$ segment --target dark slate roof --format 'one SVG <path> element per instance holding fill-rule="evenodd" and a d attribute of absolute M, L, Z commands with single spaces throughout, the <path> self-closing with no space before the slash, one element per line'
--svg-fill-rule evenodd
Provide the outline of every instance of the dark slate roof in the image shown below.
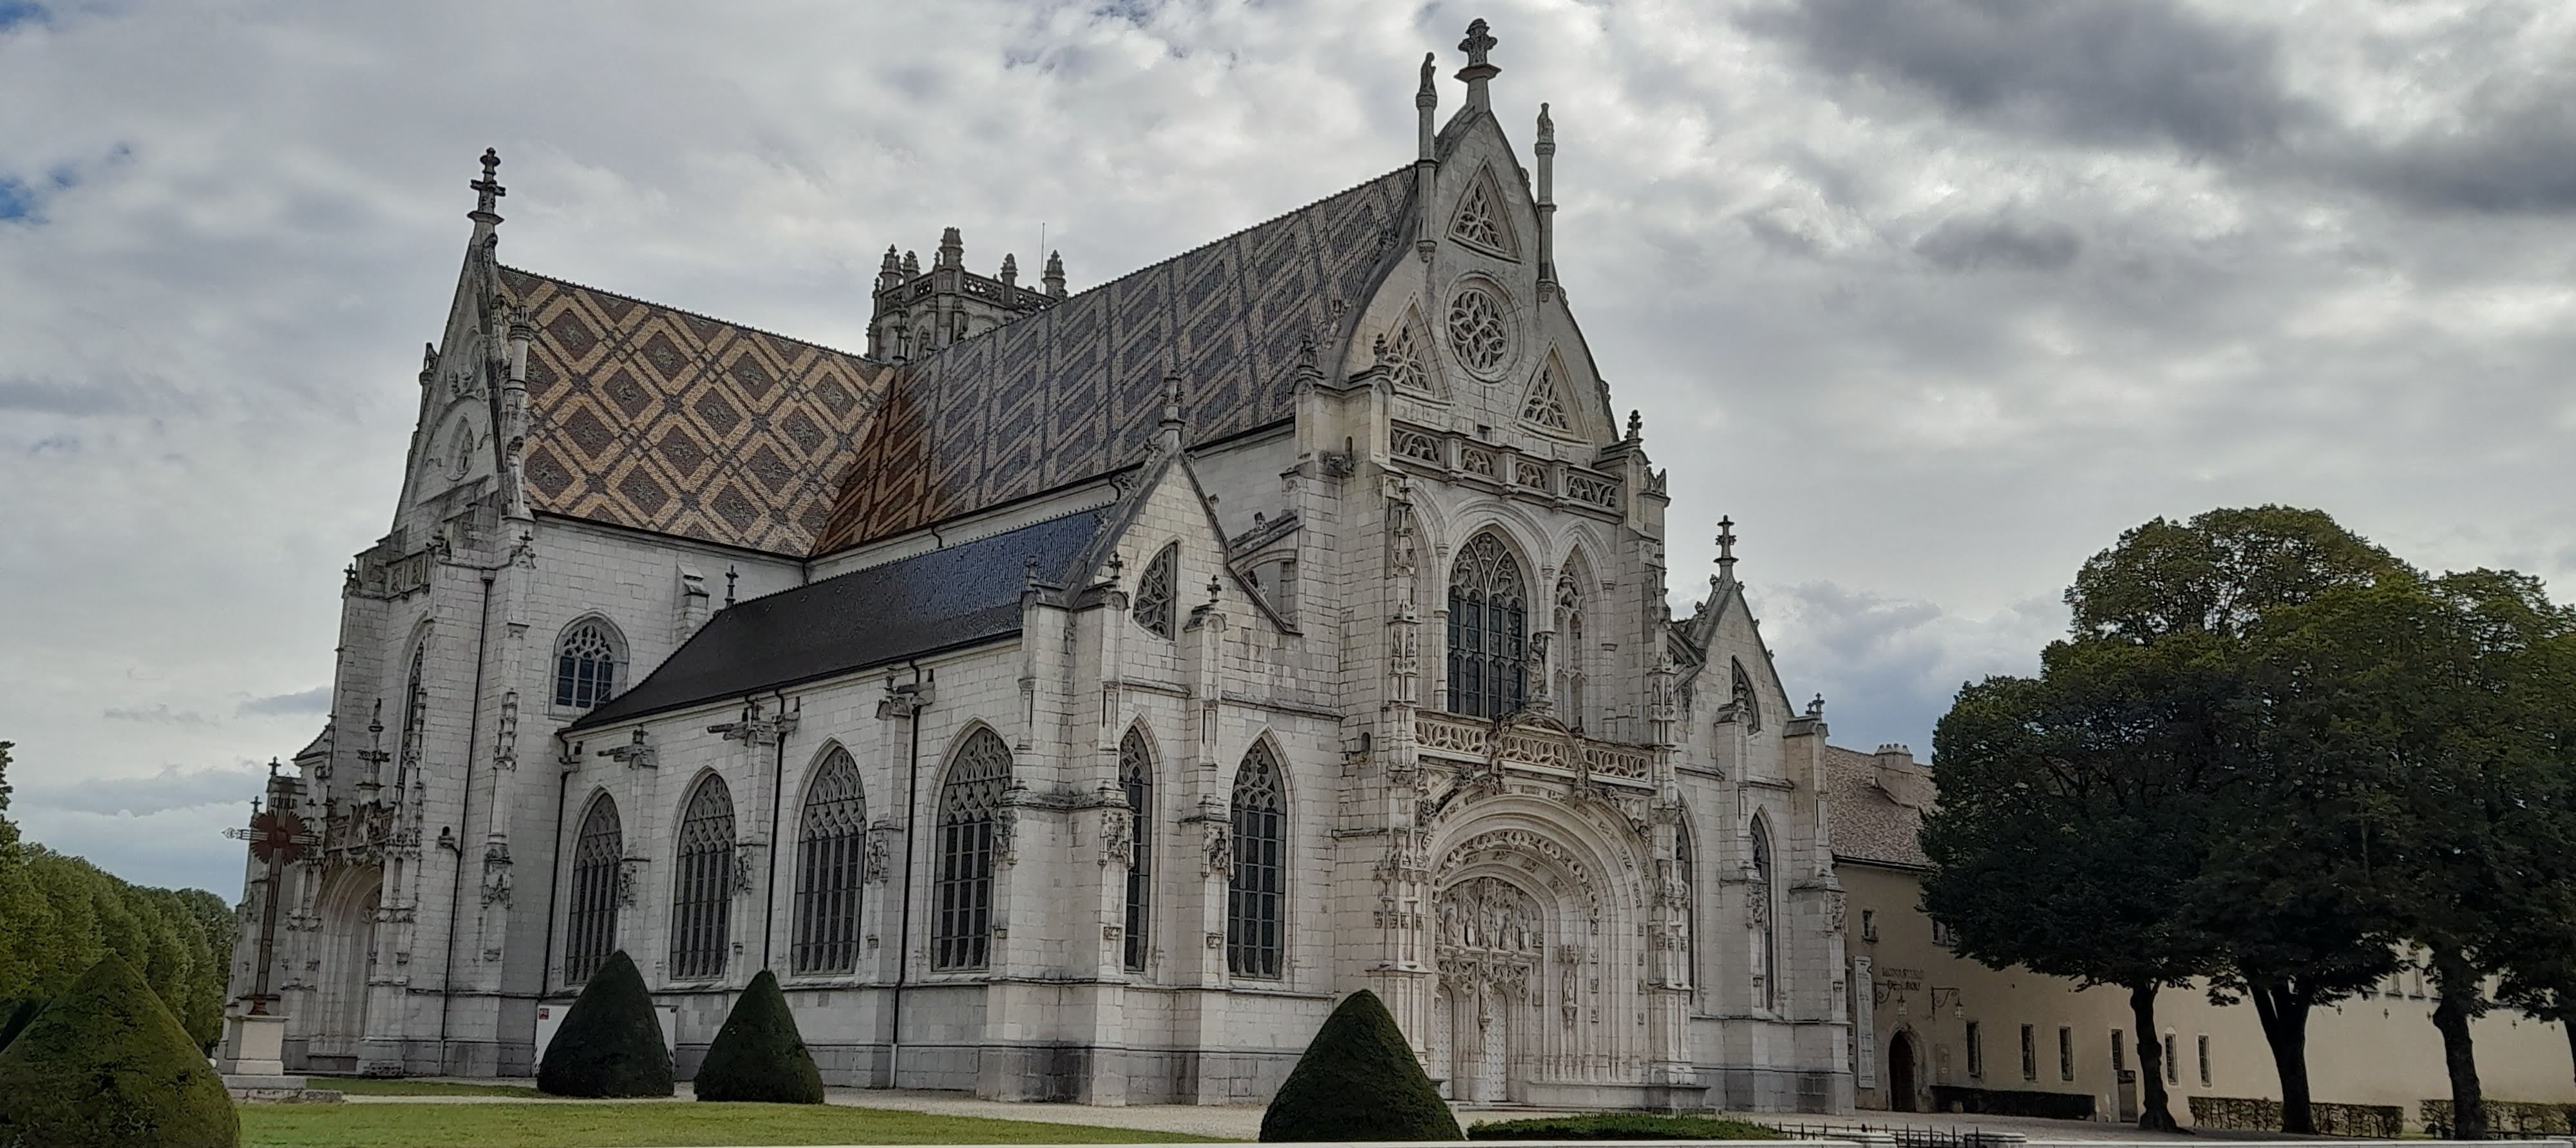
<path fill-rule="evenodd" d="M 1160 414 L 1166 374 L 1182 377 L 1190 444 L 1210 443 L 1294 417 L 1292 370 L 1305 338 L 1325 346 L 1352 322 L 1392 259 L 1400 252 L 1414 171 L 1410 164 L 1348 190 L 1066 299 L 1047 309 L 898 368 L 814 548 L 820 555 L 1103 475 L 1137 461 Z"/>
<path fill-rule="evenodd" d="M 573 723 L 571 729 L 584 729 L 713 700 L 732 698 L 1017 634 L 1022 620 L 1021 598 L 1031 560 L 1043 578 L 1059 578 L 1094 538 L 1107 511 L 1091 509 L 736 604 L 716 615 L 644 680 Z"/>

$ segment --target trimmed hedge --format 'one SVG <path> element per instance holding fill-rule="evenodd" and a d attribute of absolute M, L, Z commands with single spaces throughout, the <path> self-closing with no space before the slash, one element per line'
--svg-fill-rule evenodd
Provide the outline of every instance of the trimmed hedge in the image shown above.
<path fill-rule="evenodd" d="M 237 1148 L 239 1120 L 223 1084 L 175 1016 L 130 965 L 112 954 L 96 963 L 38 1015 L 0 1055 L 0 1148 L 116 1148 L 149 1144 L 161 1148 Z"/>
<path fill-rule="evenodd" d="M 2239 1098 L 2197 1095 L 2187 1098 L 2194 1127 L 2218 1130 L 2279 1131 L 2284 1123 L 2282 1102 L 2277 1099 Z M 2402 1106 L 2360 1105 L 2311 1101 L 2311 1118 L 2317 1134 L 2372 1139 L 2397 1139 L 2403 1134 L 2404 1124 Z"/>
<path fill-rule="evenodd" d="M 2519 1135 L 2548 1134 L 2567 1134 L 2576 1124 L 2576 1105 L 2485 1099 L 2483 1103 L 2488 1135 L 2509 1133 Z M 2450 1134 L 2452 1126 L 2452 1102 L 2447 1099 L 2420 1101 L 2422 1123 L 2428 1132 L 2438 1136 Z"/>
<path fill-rule="evenodd" d="M 0 1050 L 5 1050 L 14 1039 L 29 1025 L 44 1006 L 44 1002 L 32 999 L 9 1002 L 0 1002 Z"/>
<path fill-rule="evenodd" d="M 546 1050 L 537 1075 L 538 1090 L 549 1094 L 589 1098 L 671 1096 L 675 1092 L 672 1060 L 651 998 L 633 961 L 620 949 L 599 967 L 569 1011 Z"/>
<path fill-rule="evenodd" d="M 2091 1120 L 2095 1113 L 2095 1097 L 2090 1094 L 2067 1093 L 2030 1090 L 2010 1090 L 1944 1085 L 1933 1085 L 1934 1111 L 2069 1120 Z"/>
<path fill-rule="evenodd" d="M 772 972 L 764 968 L 737 999 L 692 1081 L 696 1100 L 820 1104 L 824 1098 L 818 1070 L 800 1036 L 793 1016 Z"/>
<path fill-rule="evenodd" d="M 1702 1116 L 1663 1115 L 1639 1112 L 1621 1112 L 1571 1116 L 1547 1117 L 1479 1123 L 1466 1129 L 1467 1140 L 1613 1141 L 1646 1140 L 1787 1140 L 1788 1134 L 1767 1126 L 1742 1121 Z"/>
<path fill-rule="evenodd" d="M 1461 1140 L 1458 1123 L 1417 1060 L 1393 1018 L 1373 992 L 1363 989 L 1346 998 L 1329 1016 L 1271 1102 L 1263 1118 L 1259 1139 L 1264 1142 Z"/>

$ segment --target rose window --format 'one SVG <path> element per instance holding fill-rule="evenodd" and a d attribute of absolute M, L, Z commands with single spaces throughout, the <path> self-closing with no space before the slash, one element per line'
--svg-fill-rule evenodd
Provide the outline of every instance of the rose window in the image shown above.
<path fill-rule="evenodd" d="M 1462 363 L 1477 374 L 1490 377 L 1499 373 L 1508 362 L 1511 348 L 1510 332 L 1500 305 L 1491 293 L 1477 286 L 1461 290 L 1453 301 L 1448 317 L 1447 328 L 1451 349 Z"/>

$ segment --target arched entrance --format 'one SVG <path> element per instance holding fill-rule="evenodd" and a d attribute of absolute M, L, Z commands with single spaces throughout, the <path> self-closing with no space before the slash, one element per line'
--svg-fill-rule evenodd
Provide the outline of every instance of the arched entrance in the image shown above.
<path fill-rule="evenodd" d="M 1437 903 L 1437 965 L 1441 974 L 1440 1006 L 1448 1011 L 1444 1025 L 1435 1020 L 1435 1036 L 1446 1034 L 1451 1098 L 1472 1103 L 1505 1103 L 1525 1098 L 1541 1055 L 1537 997 L 1544 993 L 1545 923 L 1538 901 L 1518 885 L 1495 876 L 1476 876 L 1443 889 Z"/>
<path fill-rule="evenodd" d="M 309 1030 L 308 1055 L 323 1058 L 354 1057 L 366 1027 L 370 980 L 376 956 L 376 924 L 382 889 L 382 870 L 369 867 L 341 870 L 329 879 L 318 901 L 321 924 L 317 1009 Z"/>
<path fill-rule="evenodd" d="M 1912 1112 L 1916 1110 L 1916 1054 L 1911 1034 L 1900 1032 L 1893 1035 L 1887 1046 L 1888 1063 L 1886 1096 L 1888 1110 L 1896 1112 Z"/>

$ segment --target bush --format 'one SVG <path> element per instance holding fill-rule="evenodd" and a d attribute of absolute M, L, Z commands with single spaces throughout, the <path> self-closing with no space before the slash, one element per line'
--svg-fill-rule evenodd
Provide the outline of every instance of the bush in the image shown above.
<path fill-rule="evenodd" d="M 141 1145 L 163 1148 L 235 1148 L 239 1121 L 223 1084 L 177 1020 L 131 965 L 112 955 L 100 960 L 41 1012 L 0 1055 L 0 1148 L 82 1148 Z"/>
<path fill-rule="evenodd" d="M 1461 1140 L 1456 1120 L 1417 1061 L 1390 1013 L 1373 993 L 1363 989 L 1346 998 L 1327 1019 L 1269 1105 L 1258 1138 L 1266 1142 Z"/>
<path fill-rule="evenodd" d="M 1548 1117 L 1480 1123 L 1467 1128 L 1468 1140 L 1535 1140 L 1558 1141 L 1611 1140 L 1784 1140 L 1790 1137 L 1777 1129 L 1742 1121 L 1700 1116 L 1680 1116 L 1633 1112 L 1621 1112 L 1574 1116 Z"/>
<path fill-rule="evenodd" d="M 674 1095 L 672 1061 L 652 1001 L 640 975 L 630 958 L 620 949 L 599 967 L 566 1015 L 544 1055 L 537 1074 L 538 1090 L 549 1094 L 590 1098 Z"/>
<path fill-rule="evenodd" d="M 30 999 L 15 1001 L 0 1001 L 0 1050 L 5 1050 L 42 1009 L 44 1002 Z"/>
<path fill-rule="evenodd" d="M 696 1100 L 813 1104 L 823 1103 L 823 1087 L 815 1064 L 800 1036 L 794 1018 L 773 974 L 764 968 L 737 999 L 693 1079 Z"/>

